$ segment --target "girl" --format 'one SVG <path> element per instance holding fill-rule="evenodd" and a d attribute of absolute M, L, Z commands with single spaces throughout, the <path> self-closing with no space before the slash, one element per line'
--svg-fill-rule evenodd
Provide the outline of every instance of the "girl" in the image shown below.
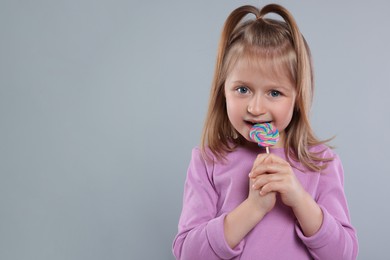
<path fill-rule="evenodd" d="M 320 259 L 356 259 L 358 250 L 356 233 L 351 224 L 343 186 L 343 170 L 339 157 L 313 135 L 308 118 L 313 92 L 313 78 L 310 51 L 291 14 L 283 7 L 272 4 L 259 9 L 252 6 L 243 6 L 233 11 L 226 20 L 220 41 L 208 112 L 204 129 L 201 148 L 193 150 L 184 190 L 184 202 L 179 224 L 179 231 L 174 241 L 173 252 L 177 259 Z M 280 139 L 268 155 L 249 139 L 249 130 L 255 123 L 271 123 L 280 131 Z M 265 18 L 269 13 L 278 14 L 283 20 Z M 256 19 L 244 19 L 249 14 L 255 15 Z"/>

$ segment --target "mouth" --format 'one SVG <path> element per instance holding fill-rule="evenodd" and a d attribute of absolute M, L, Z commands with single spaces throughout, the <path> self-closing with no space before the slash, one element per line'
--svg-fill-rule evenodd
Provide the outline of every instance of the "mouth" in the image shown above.
<path fill-rule="evenodd" d="M 246 124 L 251 127 L 255 125 L 256 124 L 272 123 L 272 121 L 252 121 L 244 120 L 245 124 Z"/>

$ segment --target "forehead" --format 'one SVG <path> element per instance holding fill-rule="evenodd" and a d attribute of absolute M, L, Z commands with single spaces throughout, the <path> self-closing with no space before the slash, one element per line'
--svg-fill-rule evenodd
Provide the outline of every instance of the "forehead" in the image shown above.
<path fill-rule="evenodd" d="M 268 80 L 279 83 L 283 85 L 287 85 L 295 87 L 295 82 L 292 74 L 291 76 L 291 71 L 285 63 L 279 60 L 275 60 L 268 58 L 264 58 L 257 56 L 243 56 L 237 58 L 234 63 L 232 63 L 229 69 L 227 76 L 227 80 L 238 81 L 260 81 Z"/>

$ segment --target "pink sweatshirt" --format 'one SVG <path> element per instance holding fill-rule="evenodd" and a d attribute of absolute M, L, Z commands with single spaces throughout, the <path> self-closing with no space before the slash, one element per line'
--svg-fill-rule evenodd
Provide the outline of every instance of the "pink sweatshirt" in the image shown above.
<path fill-rule="evenodd" d="M 179 222 L 178 231 L 173 244 L 173 252 L 176 258 L 188 260 L 237 259 L 324 259 L 340 260 L 356 259 L 358 250 L 358 243 L 355 230 L 351 225 L 348 208 L 343 186 L 343 170 L 339 157 L 328 148 L 322 145 L 311 149 L 317 152 L 323 151 L 320 156 L 336 158 L 321 172 L 303 172 L 297 169 L 304 168 L 298 163 L 293 163 L 293 171 L 305 189 L 315 200 L 321 208 L 324 216 L 322 226 L 316 234 L 310 237 L 304 237 L 291 210 L 278 199 L 275 206 L 247 235 L 234 249 L 230 248 L 225 240 L 223 223 L 225 216 L 247 198 L 249 185 L 248 175 L 259 150 L 255 151 L 244 148 L 239 148 L 235 151 L 228 154 L 226 164 L 206 162 L 202 157 L 199 149 L 194 149 L 189 167 L 184 189 L 183 208 Z M 272 148 L 270 152 L 286 160 L 284 148 Z"/>

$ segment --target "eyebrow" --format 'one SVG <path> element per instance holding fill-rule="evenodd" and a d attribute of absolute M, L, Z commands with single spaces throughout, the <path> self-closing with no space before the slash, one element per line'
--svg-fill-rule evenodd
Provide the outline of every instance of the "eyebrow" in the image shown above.
<path fill-rule="evenodd" d="M 233 81 L 230 83 L 236 84 L 240 84 L 248 86 L 253 85 L 251 83 L 240 80 L 235 80 L 237 81 Z"/>

